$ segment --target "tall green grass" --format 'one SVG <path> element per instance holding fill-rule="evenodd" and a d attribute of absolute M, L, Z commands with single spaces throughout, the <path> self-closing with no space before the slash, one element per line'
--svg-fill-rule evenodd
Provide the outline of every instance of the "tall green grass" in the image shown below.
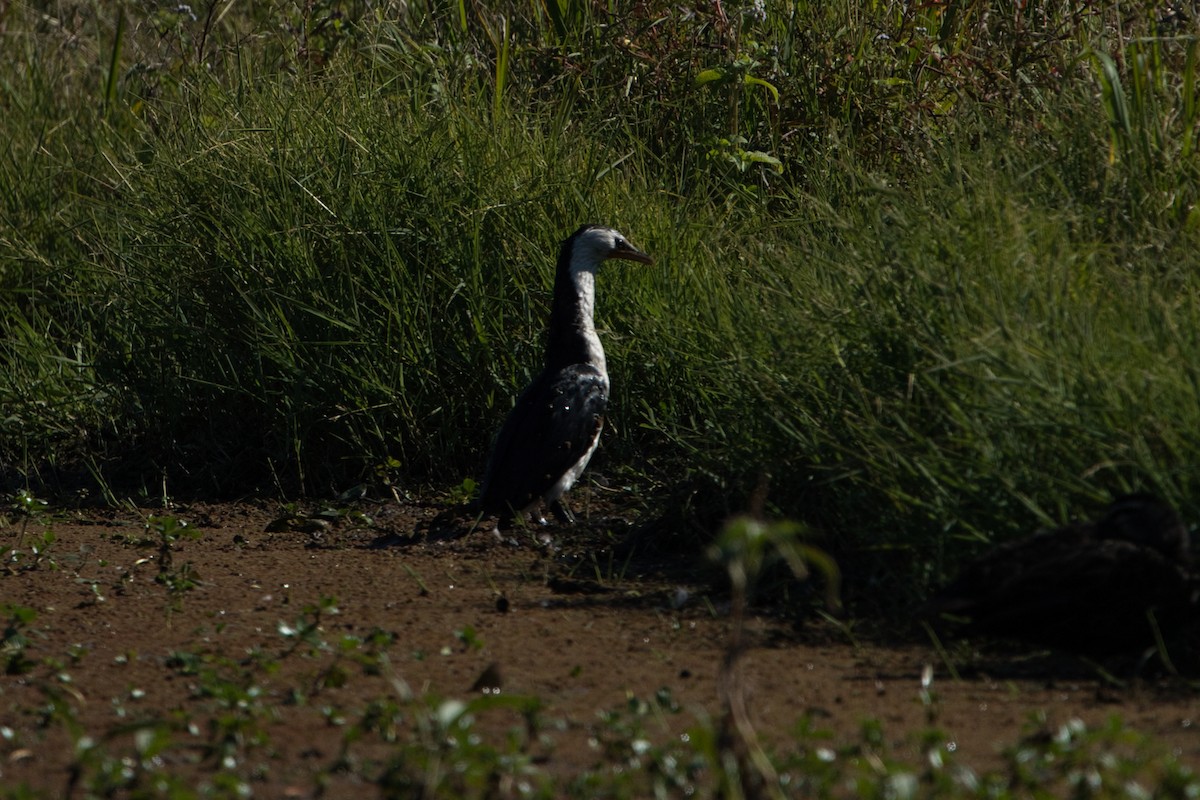
<path fill-rule="evenodd" d="M 768 474 L 773 512 L 808 521 L 870 596 L 914 598 L 957 558 L 990 540 L 1086 511 L 1111 492 L 1150 487 L 1195 512 L 1197 403 L 1196 42 L 1149 5 L 1129 6 L 795 3 L 726 8 L 726 18 L 653 3 L 623 14 L 602 4 L 461 5 L 322 3 L 124 13 L 68 2 L 14 5 L 5 20 L 0 250 L 0 455 L 10 484 L 57 480 L 81 463 L 109 486 L 212 494 L 334 492 L 384 471 L 400 482 L 450 484 L 480 472 L 490 436 L 538 364 L 557 242 L 583 220 L 613 223 L 658 258 L 654 269 L 612 267 L 601 277 L 599 315 L 614 377 L 611 427 L 595 466 L 653 491 L 679 527 L 709 529 Z"/>

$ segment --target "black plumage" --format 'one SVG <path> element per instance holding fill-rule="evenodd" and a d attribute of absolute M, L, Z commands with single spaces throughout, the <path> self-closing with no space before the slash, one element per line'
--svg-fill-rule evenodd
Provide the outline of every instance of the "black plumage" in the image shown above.
<path fill-rule="evenodd" d="M 956 579 L 936 594 L 925 607 L 947 630 L 1013 639 L 1086 654 L 1105 655 L 1152 645 L 1159 634 L 1188 623 L 1194 610 L 1194 585 L 1190 567 L 1188 532 L 1173 508 L 1150 494 L 1135 494 L 1117 498 L 1099 520 L 1043 532 L 998 546 L 964 568 Z"/>
<path fill-rule="evenodd" d="M 609 398 L 609 381 L 604 353 L 593 324 L 596 272 L 606 259 L 621 259 L 652 264 L 650 257 L 630 245 L 619 232 L 601 226 L 585 225 L 562 243 L 558 257 L 544 369 L 521 394 L 495 441 L 479 500 L 480 511 L 500 515 L 502 525 L 543 499 L 561 521 L 570 522 L 574 518 L 561 499 L 582 473 L 598 443 Z"/>

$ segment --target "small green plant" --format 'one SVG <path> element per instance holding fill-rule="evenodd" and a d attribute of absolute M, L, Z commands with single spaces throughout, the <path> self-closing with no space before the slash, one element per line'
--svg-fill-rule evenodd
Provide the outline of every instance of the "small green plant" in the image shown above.
<path fill-rule="evenodd" d="M 386 796 L 404 796 L 480 798 L 489 796 L 487 787 L 510 787 L 507 791 L 524 797 L 547 798 L 556 796 L 549 777 L 536 765 L 533 749 L 539 744 L 538 699 L 513 695 L 488 694 L 467 701 L 427 699 L 409 701 L 414 736 L 383 765 L 376 782 Z M 501 743 L 497 744 L 478 734 L 476 724 L 478 717 L 514 713 L 519 723 Z M 371 711 L 370 724 L 378 729 L 382 720 L 377 706 Z"/>
<path fill-rule="evenodd" d="M 734 174 L 744 174 L 754 165 L 769 167 L 776 174 L 782 174 L 784 168 L 781 160 L 765 151 L 747 149 L 749 140 L 743 133 L 743 129 L 752 130 L 765 128 L 752 120 L 747 126 L 742 119 L 743 107 L 756 108 L 757 104 L 747 103 L 743 95 L 750 90 L 762 89 L 771 100 L 761 105 L 778 109 L 780 102 L 779 90 L 770 82 L 755 75 L 763 64 L 749 52 L 743 52 L 722 66 L 703 69 L 696 76 L 695 83 L 698 87 L 725 88 L 728 94 L 728 111 L 727 128 L 706 137 L 707 159 L 712 163 L 732 166 Z M 746 45 L 752 52 L 766 49 L 750 40 Z M 771 117 L 769 112 L 755 116 Z"/>
<path fill-rule="evenodd" d="M 344 635 L 331 644 L 310 633 L 308 643 L 314 647 L 306 654 L 311 657 L 319 653 L 332 653 L 332 659 L 322 665 L 313 677 L 306 691 L 293 690 L 291 697 L 293 702 L 306 703 L 325 689 L 336 689 L 345 686 L 353 677 L 352 671 L 348 669 L 349 665 L 357 664 L 362 675 L 380 676 L 385 672 L 386 650 L 394 641 L 394 635 L 375 628 L 366 638 L 349 635 Z"/>
<path fill-rule="evenodd" d="M 100 579 L 78 577 L 74 580 L 87 587 L 90 593 L 89 602 L 95 604 L 105 603 L 107 599 Z"/>
<path fill-rule="evenodd" d="M 467 477 L 451 489 L 448 496 L 447 501 L 455 504 L 462 505 L 469 503 L 474 499 L 478 490 L 478 484 L 473 478 Z"/>
<path fill-rule="evenodd" d="M 297 652 L 303 647 L 307 647 L 306 654 L 312 655 L 318 652 L 326 652 L 332 649 L 323 637 L 322 623 L 326 618 L 341 614 L 335 597 L 321 597 L 317 604 L 306 604 L 301 611 L 301 616 L 293 622 L 280 621 L 277 626 L 277 633 L 290 643 L 280 656 L 282 658 Z"/>
<path fill-rule="evenodd" d="M 188 678 L 191 696 L 199 705 L 191 709 L 192 714 L 202 713 L 207 720 L 203 741 L 203 757 L 207 763 L 235 777 L 253 753 L 269 746 L 268 722 L 274 717 L 274 702 L 263 684 L 266 677 L 277 668 L 278 662 L 253 659 L 244 662 L 213 653 L 184 651 L 170 653 L 165 666 Z"/>
<path fill-rule="evenodd" d="M 668 689 L 663 687 L 650 700 L 631 695 L 622 707 L 602 712 L 599 724 L 594 731 L 594 747 L 605 765 L 602 771 L 593 772 L 575 780 L 572 788 L 580 796 L 589 796 L 593 793 L 610 796 L 702 796 L 713 762 L 698 744 L 710 731 L 701 725 L 690 727 L 684 735 L 662 738 L 681 711 Z"/>
<path fill-rule="evenodd" d="M 26 628 L 37 616 L 36 611 L 28 607 L 3 603 L 0 607 L 0 618 L 5 619 L 3 632 L 0 638 L 0 662 L 3 666 L 3 673 L 9 675 L 19 675 L 29 672 L 36 664 L 27 654 L 27 648 L 30 644 Z"/>
<path fill-rule="evenodd" d="M 40 568 L 44 566 L 50 569 L 57 569 L 57 564 L 50 555 L 50 551 L 57 540 L 56 534 L 51 529 L 47 529 L 40 535 L 33 538 L 27 545 L 27 549 L 21 549 L 20 545 L 25 539 L 24 531 L 17 545 L 8 551 L 6 560 L 5 569 L 10 572 L 21 572 Z"/>
<path fill-rule="evenodd" d="M 454 632 L 455 638 L 459 640 L 464 650 L 470 649 L 479 650 L 484 647 L 484 643 L 479 637 L 473 626 L 467 625 L 462 628 Z"/>
<path fill-rule="evenodd" d="M 11 507 L 12 511 L 22 520 L 22 535 L 27 527 L 28 520 L 38 517 L 45 513 L 49 507 L 48 501 L 39 499 L 27 489 L 21 489 L 16 492 Z"/>
<path fill-rule="evenodd" d="M 20 489 L 15 495 L 10 507 L 13 514 L 20 522 L 20 529 L 15 543 L 4 553 L 4 568 L 10 572 L 35 569 L 44 564 L 53 569 L 57 565 L 46 555 L 57 538 L 49 527 L 34 541 L 28 546 L 28 552 L 23 551 L 29 524 L 43 516 L 49 508 L 48 502 L 37 498 L 28 489 Z"/>
<path fill-rule="evenodd" d="M 200 578 L 191 562 L 185 562 L 180 565 L 175 565 L 174 552 L 177 544 L 182 541 L 198 539 L 202 536 L 201 532 L 189 526 L 187 522 L 170 516 L 150 516 L 146 522 L 146 531 L 157 546 L 158 560 L 158 572 L 154 580 L 166 588 L 170 601 L 169 609 L 178 611 L 181 606 L 185 595 L 199 585 Z"/>
<path fill-rule="evenodd" d="M 746 515 L 733 518 L 725 524 L 715 543 L 709 549 L 709 558 L 725 567 L 731 583 L 735 608 L 743 612 L 753 600 L 753 594 L 759 580 L 772 563 L 782 561 L 796 578 L 803 580 L 810 576 L 811 568 L 815 568 L 824 580 L 826 602 L 831 610 L 840 611 L 840 573 L 835 562 L 821 549 L 802 541 L 806 531 L 801 524 L 789 521 L 764 522 L 752 516 Z"/>

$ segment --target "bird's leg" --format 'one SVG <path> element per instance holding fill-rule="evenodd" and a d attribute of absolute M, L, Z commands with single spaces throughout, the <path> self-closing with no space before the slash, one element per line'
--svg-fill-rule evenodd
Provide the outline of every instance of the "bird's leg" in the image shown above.
<path fill-rule="evenodd" d="M 561 524 L 575 524 L 575 518 L 572 513 L 562 501 L 559 499 L 550 503 L 550 509 Z"/>

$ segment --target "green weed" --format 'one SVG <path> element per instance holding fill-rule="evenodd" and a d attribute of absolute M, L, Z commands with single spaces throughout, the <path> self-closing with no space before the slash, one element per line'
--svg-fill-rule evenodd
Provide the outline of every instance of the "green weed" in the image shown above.
<path fill-rule="evenodd" d="M 596 762 L 572 777 L 553 773 L 553 748 L 561 727 L 546 719 L 538 698 L 489 693 L 461 699 L 417 695 L 394 669 L 385 652 L 395 641 L 382 632 L 330 641 L 308 623 L 310 648 L 239 658 L 197 649 L 170 653 L 163 666 L 189 689 L 188 702 L 168 712 L 144 714 L 135 703 L 139 689 L 113 701 L 110 721 L 89 714 L 87 727 L 78 711 L 85 702 L 60 664 L 47 673 L 22 673 L 43 695 L 38 714 L 41 734 L 65 733 L 72 751 L 70 768 L 53 792 L 6 785 L 0 793 L 6 799 L 67 795 L 181 798 L 230 797 L 258 791 L 280 765 L 271 732 L 286 705 L 290 724 L 333 725 L 339 732 L 341 747 L 287 785 L 319 794 L 347 780 L 389 796 L 488 797 L 842 797 L 1017 798 L 1041 796 L 1125 797 L 1132 796 L 1190 797 L 1200 790 L 1200 778 L 1176 757 L 1116 719 L 1092 728 L 1075 719 L 1057 727 L 1032 718 L 1024 735 L 1006 749 L 1003 764 L 991 772 L 979 772 L 957 760 L 957 743 L 936 728 L 936 694 L 927 675 L 915 698 L 930 709 L 929 725 L 900 740 L 876 720 L 865 720 L 858 734 L 839 740 L 804 717 L 790 736 L 772 743 L 757 742 L 752 761 L 720 720 L 690 719 L 667 687 L 648 697 L 630 696 L 623 705 L 603 713 L 588 727 Z M 339 683 L 328 680 L 314 690 L 312 670 L 328 679 L 338 666 L 355 663 L 364 669 L 340 671 L 342 681 L 379 680 L 379 693 L 352 707 L 338 704 Z M 0 725 L 0 752 L 42 745 L 41 741 L 20 742 L 10 729 Z M 87 652 L 67 654 L 76 668 L 87 669 Z M 325 693 L 320 705 L 306 701 Z"/>
<path fill-rule="evenodd" d="M 25 652 L 30 642 L 25 629 L 37 616 L 35 609 L 5 603 L 0 609 L 0 615 L 6 619 L 3 637 L 0 641 L 0 655 L 3 659 L 4 675 L 19 675 L 30 671 L 35 664 Z"/>
<path fill-rule="evenodd" d="M 189 526 L 187 522 L 168 516 L 151 516 L 146 520 L 146 529 L 148 537 L 156 544 L 158 552 L 158 572 L 154 580 L 166 588 L 170 601 L 168 607 L 176 611 L 181 607 L 184 596 L 200 584 L 200 579 L 191 562 L 176 565 L 174 556 L 175 548 L 178 543 L 199 538 L 203 532 Z"/>

